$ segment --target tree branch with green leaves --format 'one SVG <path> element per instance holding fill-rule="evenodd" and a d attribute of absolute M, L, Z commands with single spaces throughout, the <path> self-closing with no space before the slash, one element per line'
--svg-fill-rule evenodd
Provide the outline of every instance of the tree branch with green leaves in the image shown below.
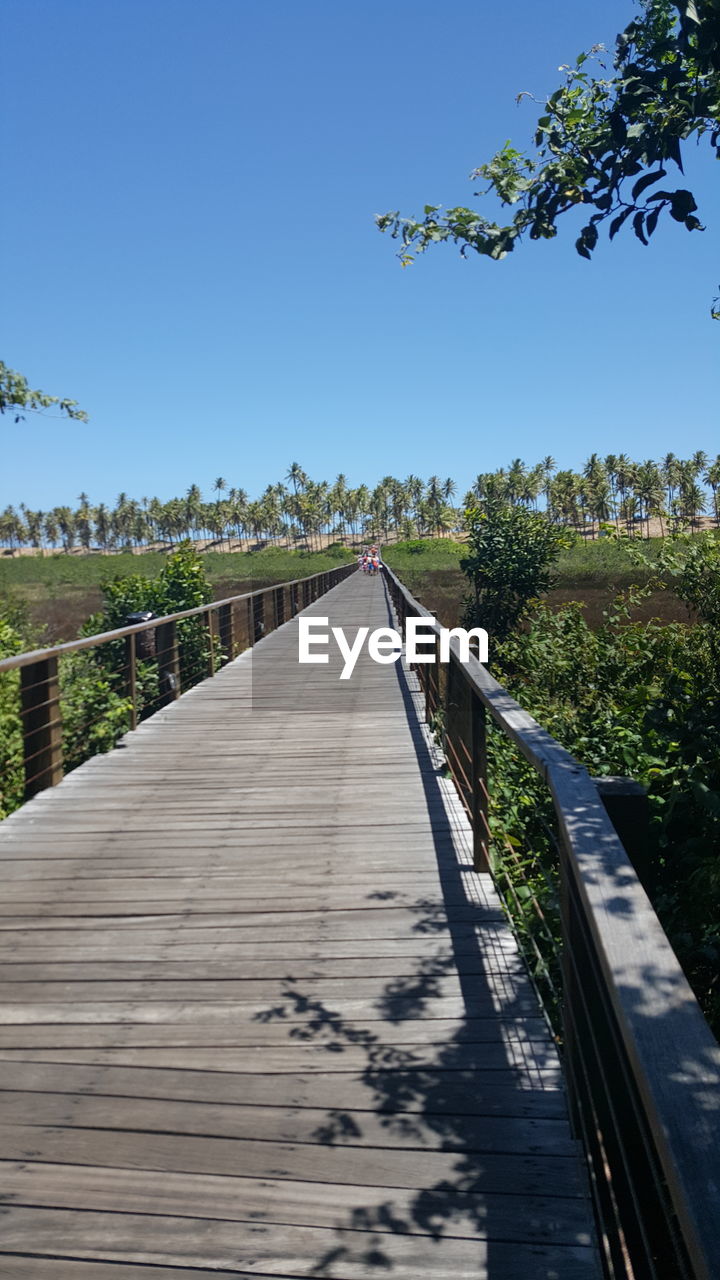
<path fill-rule="evenodd" d="M 714 156 L 720 159 L 720 0 L 640 0 L 640 13 L 617 38 L 612 75 L 592 73 L 593 60 L 604 73 L 600 45 L 580 55 L 573 67 L 563 66 L 566 81 L 544 102 L 534 135 L 535 153 L 527 156 L 507 142 L 494 157 L 471 174 L 488 184 L 478 195 L 495 194 L 502 206 L 516 211 L 506 224 L 487 219 L 476 210 L 458 206 L 442 213 L 440 206 L 426 205 L 421 219 L 404 217 L 397 211 L 378 216 L 377 226 L 401 241 L 400 259 L 405 267 L 434 243 L 456 242 L 464 256 L 471 250 L 495 260 L 503 259 L 524 236 L 532 240 L 554 238 L 562 214 L 583 206 L 589 215 L 575 243 L 578 254 L 589 259 L 598 242 L 600 224 L 607 223 L 611 241 L 628 221 L 637 238 L 646 246 L 664 214 L 691 231 L 703 230 L 694 195 L 683 185 L 664 181 L 670 172 L 683 174 L 682 143 L 706 137 Z M 720 318 L 717 298 L 711 313 Z"/>
<path fill-rule="evenodd" d="M 16 423 L 23 418 L 23 410 L 41 411 L 56 405 L 67 418 L 87 422 L 88 414 L 79 408 L 76 401 L 51 395 L 39 390 L 31 388 L 23 375 L 9 368 L 4 362 L 0 361 L 0 414 L 14 412 Z"/>

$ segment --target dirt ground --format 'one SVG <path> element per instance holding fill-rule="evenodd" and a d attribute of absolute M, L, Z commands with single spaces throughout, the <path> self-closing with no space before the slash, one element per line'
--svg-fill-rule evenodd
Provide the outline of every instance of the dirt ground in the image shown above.
<path fill-rule="evenodd" d="M 451 570 L 433 570 L 422 573 L 404 573 L 404 580 L 409 589 L 423 605 L 434 613 L 445 627 L 458 625 L 467 584 L 462 574 Z M 572 600 L 584 604 L 586 620 L 594 628 L 603 622 L 603 612 L 617 596 L 619 589 L 609 584 L 601 586 L 563 586 L 550 592 L 545 600 L 551 608 L 558 608 Z M 653 592 L 630 612 L 630 620 L 637 622 L 651 621 L 691 623 L 695 620 L 687 607 L 671 590 Z"/>
<path fill-rule="evenodd" d="M 38 631 L 38 642 L 47 647 L 76 638 L 80 628 L 91 615 L 102 608 L 103 598 L 100 588 L 75 587 L 66 585 L 63 589 L 63 594 L 49 596 L 44 589 L 24 591 L 23 596 L 30 625 Z M 216 580 L 212 583 L 213 599 L 220 600 L 273 585 L 270 579 L 256 577 L 251 580 L 229 579 Z"/>

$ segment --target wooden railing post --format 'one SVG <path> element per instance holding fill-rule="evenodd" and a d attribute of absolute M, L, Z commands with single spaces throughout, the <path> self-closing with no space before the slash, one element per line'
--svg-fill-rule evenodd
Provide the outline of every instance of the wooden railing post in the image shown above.
<path fill-rule="evenodd" d="M 440 642 L 439 637 L 436 633 L 434 649 L 435 662 L 428 667 L 428 682 L 426 692 L 426 722 L 432 724 L 440 706 Z"/>
<path fill-rule="evenodd" d="M 204 616 L 205 618 L 208 636 L 208 673 L 210 677 L 214 676 L 216 664 L 215 661 L 215 646 L 214 642 L 215 638 L 214 627 L 214 612 L 212 608 L 208 608 Z"/>
<path fill-rule="evenodd" d="M 267 635 L 276 628 L 275 601 L 275 594 L 274 589 L 267 589 L 263 594 L 263 620 L 264 628 L 263 635 Z"/>
<path fill-rule="evenodd" d="M 472 803 L 473 859 L 475 870 L 485 872 L 490 869 L 489 858 L 489 821 L 487 773 L 486 716 L 485 709 L 475 692 L 470 691 L 471 707 Z"/>
<path fill-rule="evenodd" d="M 259 592 L 252 597 L 252 601 L 253 611 L 252 615 L 253 633 L 253 643 L 257 643 L 262 638 L 265 633 L 265 597 L 264 592 Z"/>
<path fill-rule="evenodd" d="M 157 653 L 159 669 L 160 696 L 158 702 L 160 707 L 166 706 L 179 697 L 181 693 L 181 684 L 179 651 L 177 637 L 177 625 L 174 620 L 158 625 L 157 630 Z"/>
<path fill-rule="evenodd" d="M 59 782 L 63 775 L 62 730 L 59 696 L 58 661 L 57 657 L 50 657 L 21 668 L 21 711 L 23 727 L 25 782 L 25 800 L 29 799 L 40 791 Z"/>
<path fill-rule="evenodd" d="M 136 639 L 137 633 L 133 632 L 125 638 L 126 674 L 126 685 L 127 695 L 131 703 L 131 729 L 136 729 L 138 720 L 137 713 L 137 648 Z"/>
<path fill-rule="evenodd" d="M 225 604 L 219 610 L 219 633 L 221 646 L 222 650 L 225 655 L 225 661 L 229 662 L 233 660 L 235 655 L 234 650 L 235 645 L 233 604 Z"/>
<path fill-rule="evenodd" d="M 275 626 L 276 628 L 283 624 L 285 620 L 285 602 L 284 587 L 281 586 L 274 589 L 274 598 Z"/>

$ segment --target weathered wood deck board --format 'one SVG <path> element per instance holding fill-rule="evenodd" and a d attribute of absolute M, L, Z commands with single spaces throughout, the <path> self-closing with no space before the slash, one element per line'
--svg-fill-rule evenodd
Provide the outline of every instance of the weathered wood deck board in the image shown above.
<path fill-rule="evenodd" d="M 291 1225 L 333 1228 L 340 1214 L 352 1214 L 360 1202 L 376 1213 L 388 1204 L 387 1189 L 286 1180 L 282 1181 L 197 1175 L 191 1180 L 180 1174 L 165 1174 L 160 1185 L 155 1174 L 137 1171 L 131 1180 L 125 1172 L 109 1168 L 31 1163 L 24 1166 L 0 1161 L 0 1195 L 14 1189 L 20 1204 L 29 1201 L 45 1207 L 73 1207 L 81 1199 L 87 1210 L 142 1213 L 219 1220 L 281 1222 Z M 518 1222 L 517 1206 L 511 1197 L 491 1194 L 483 1199 L 471 1193 L 437 1193 L 435 1212 L 453 1216 L 453 1234 L 481 1239 L 482 1221 L 491 1212 L 501 1226 L 504 1238 L 526 1241 L 530 1238 L 573 1244 L 582 1239 L 585 1228 L 583 1205 L 577 1200 L 563 1201 L 547 1196 L 527 1196 L 523 1206 L 524 1222 Z M 392 1193 L 393 1213 L 406 1218 L 411 1211 L 412 1192 L 398 1187 Z M 378 1222 L 378 1230 L 391 1231 L 391 1221 Z"/>
<path fill-rule="evenodd" d="M 437 770 L 404 673 L 362 657 L 350 682 L 340 682 L 337 654 L 326 667 L 297 665 L 297 623 L 289 623 L 218 675 L 148 721 L 112 756 L 96 758 L 1 825 L 0 848 L 5 888 L 0 905 L 0 1202 L 4 1205 L 0 1276 L 49 1280 L 132 1280 L 205 1275 L 299 1277 L 465 1280 L 549 1280 L 598 1275 L 584 1175 L 568 1124 L 557 1057 L 489 878 L 471 872 L 464 817 Z M 383 582 L 355 575 L 309 610 L 347 628 L 388 625 Z"/>

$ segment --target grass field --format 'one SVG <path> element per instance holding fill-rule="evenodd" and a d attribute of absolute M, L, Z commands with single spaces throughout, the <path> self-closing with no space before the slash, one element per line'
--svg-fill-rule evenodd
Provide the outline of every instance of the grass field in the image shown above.
<path fill-rule="evenodd" d="M 102 583 L 109 579 L 136 574 L 149 578 L 158 577 L 167 557 L 162 552 L 150 552 L 140 555 L 130 554 L 77 556 L 71 555 L 0 557 L 0 602 L 3 598 L 24 611 L 37 642 L 48 645 L 75 638 L 79 628 L 102 604 Z M 321 552 L 310 552 L 271 548 L 250 552 L 208 552 L 203 555 L 203 565 L 213 588 L 214 599 L 220 599 L 324 571 L 353 558 L 350 552 L 340 546 Z"/>
<path fill-rule="evenodd" d="M 557 583 L 546 599 L 551 606 L 559 606 L 570 601 L 579 601 L 585 606 L 587 620 L 593 627 L 602 621 L 603 612 L 619 592 L 634 585 L 644 586 L 651 577 L 650 571 L 633 566 L 622 543 L 604 539 L 594 542 L 581 542 L 562 553 L 555 567 Z M 446 540 L 429 540 L 423 543 L 400 543 L 384 552 L 386 562 L 402 579 L 410 591 L 446 625 L 457 625 L 468 584 L 458 564 L 466 551 L 466 545 Z M 692 620 L 687 608 L 671 590 L 653 592 L 632 611 L 632 620 L 645 621 L 655 618 L 665 622 L 688 622 Z M 643 551 L 651 558 L 656 557 L 662 542 L 660 537 L 643 542 Z"/>
<path fill-rule="evenodd" d="M 79 627 L 102 606 L 102 582 L 135 573 L 154 579 L 159 573 L 167 557 L 161 551 L 141 554 L 20 556 L 0 556 L 0 596 L 23 608 L 38 643 L 51 644 L 76 637 Z M 595 542 L 581 542 L 562 553 L 556 567 L 558 583 L 547 599 L 551 605 L 579 599 L 586 607 L 588 620 L 593 625 L 601 621 L 602 612 L 620 589 L 646 583 L 649 573 L 632 565 L 622 544 L 606 539 Z M 466 544 L 444 538 L 400 543 L 385 549 L 384 557 L 412 592 L 448 626 L 458 622 L 467 583 L 458 564 L 467 551 Z M 321 553 L 270 547 L 250 552 L 205 552 L 202 560 L 216 600 L 325 570 L 353 557 L 349 550 L 336 545 Z M 654 592 L 632 615 L 639 620 L 689 621 L 688 610 L 671 591 Z M 643 550 L 651 557 L 657 554 L 662 539 L 644 541 Z"/>

